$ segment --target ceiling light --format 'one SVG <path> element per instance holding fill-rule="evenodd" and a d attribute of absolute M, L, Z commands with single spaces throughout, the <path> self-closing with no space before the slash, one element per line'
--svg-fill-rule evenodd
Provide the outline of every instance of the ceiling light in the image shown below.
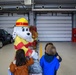
<path fill-rule="evenodd" d="M 0 6 L 0 10 L 2 10 L 2 6 Z"/>
<path fill-rule="evenodd" d="M 61 4 L 58 8 L 61 9 L 62 8 Z"/>
<path fill-rule="evenodd" d="M 24 0 L 24 4 L 27 5 L 32 5 L 34 2 L 34 0 Z"/>
<path fill-rule="evenodd" d="M 16 7 L 17 10 L 19 10 L 19 7 Z"/>

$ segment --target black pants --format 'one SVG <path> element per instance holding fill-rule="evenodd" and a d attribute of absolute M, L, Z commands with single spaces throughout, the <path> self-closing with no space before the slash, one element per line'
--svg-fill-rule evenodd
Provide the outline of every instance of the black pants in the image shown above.
<path fill-rule="evenodd" d="M 57 71 L 55 71 L 54 75 L 57 75 Z"/>

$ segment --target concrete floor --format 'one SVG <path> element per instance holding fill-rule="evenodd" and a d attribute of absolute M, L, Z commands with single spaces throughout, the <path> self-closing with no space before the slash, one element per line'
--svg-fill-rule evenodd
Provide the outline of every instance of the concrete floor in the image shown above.
<path fill-rule="evenodd" d="M 62 58 L 63 59 L 61 63 L 60 69 L 58 71 L 58 75 L 76 75 L 76 43 L 68 42 L 53 42 L 53 43 L 57 49 L 57 51 Z M 13 44 L 10 44 L 5 46 L 1 49 L 0 50 L 0 75 L 8 75 L 8 67 L 10 63 L 14 58 L 15 53 L 14 49 Z M 44 42 L 40 42 L 42 45 L 43 55 L 44 53 L 44 47 L 46 43 Z M 40 48 L 36 49 L 39 50 L 39 49 Z"/>

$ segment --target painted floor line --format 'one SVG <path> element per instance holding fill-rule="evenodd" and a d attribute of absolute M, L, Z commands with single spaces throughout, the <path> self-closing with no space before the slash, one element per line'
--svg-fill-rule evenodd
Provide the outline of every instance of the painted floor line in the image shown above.
<path fill-rule="evenodd" d="M 41 58 L 43 53 L 42 48 L 42 43 L 40 43 L 39 46 L 39 58 Z"/>

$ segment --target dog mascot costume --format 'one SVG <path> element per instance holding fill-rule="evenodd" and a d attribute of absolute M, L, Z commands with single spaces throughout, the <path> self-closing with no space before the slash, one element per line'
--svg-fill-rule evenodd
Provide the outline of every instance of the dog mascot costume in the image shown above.
<path fill-rule="evenodd" d="M 38 34 L 36 26 L 31 26 L 33 25 L 29 26 L 29 29 L 32 34 L 32 38 L 34 39 L 33 45 L 33 48 L 36 49 L 37 47 L 38 38 Z"/>
<path fill-rule="evenodd" d="M 25 51 L 25 56 L 29 56 L 29 52 L 30 53 L 30 57 L 33 57 L 34 59 L 38 59 L 38 54 L 34 51 L 36 50 L 31 50 L 31 49 L 27 47 L 32 46 L 33 46 L 33 41 L 31 32 L 29 30 L 28 21 L 24 18 L 19 18 L 16 22 L 16 26 L 14 28 L 13 34 L 14 44 L 15 50 L 22 49 Z M 8 70 L 9 75 L 13 75 L 12 74 L 8 68 L 9 72 Z"/>
<path fill-rule="evenodd" d="M 28 22 L 25 18 L 19 18 L 16 22 L 16 26 L 14 27 L 13 36 L 14 42 L 14 46 L 16 50 L 21 49 L 23 49 L 25 52 L 25 56 L 28 56 L 29 52 L 33 58 L 36 54 L 36 52 L 35 51 L 28 48 L 29 46 L 33 46 L 33 41 L 31 32 L 29 31 Z"/>

